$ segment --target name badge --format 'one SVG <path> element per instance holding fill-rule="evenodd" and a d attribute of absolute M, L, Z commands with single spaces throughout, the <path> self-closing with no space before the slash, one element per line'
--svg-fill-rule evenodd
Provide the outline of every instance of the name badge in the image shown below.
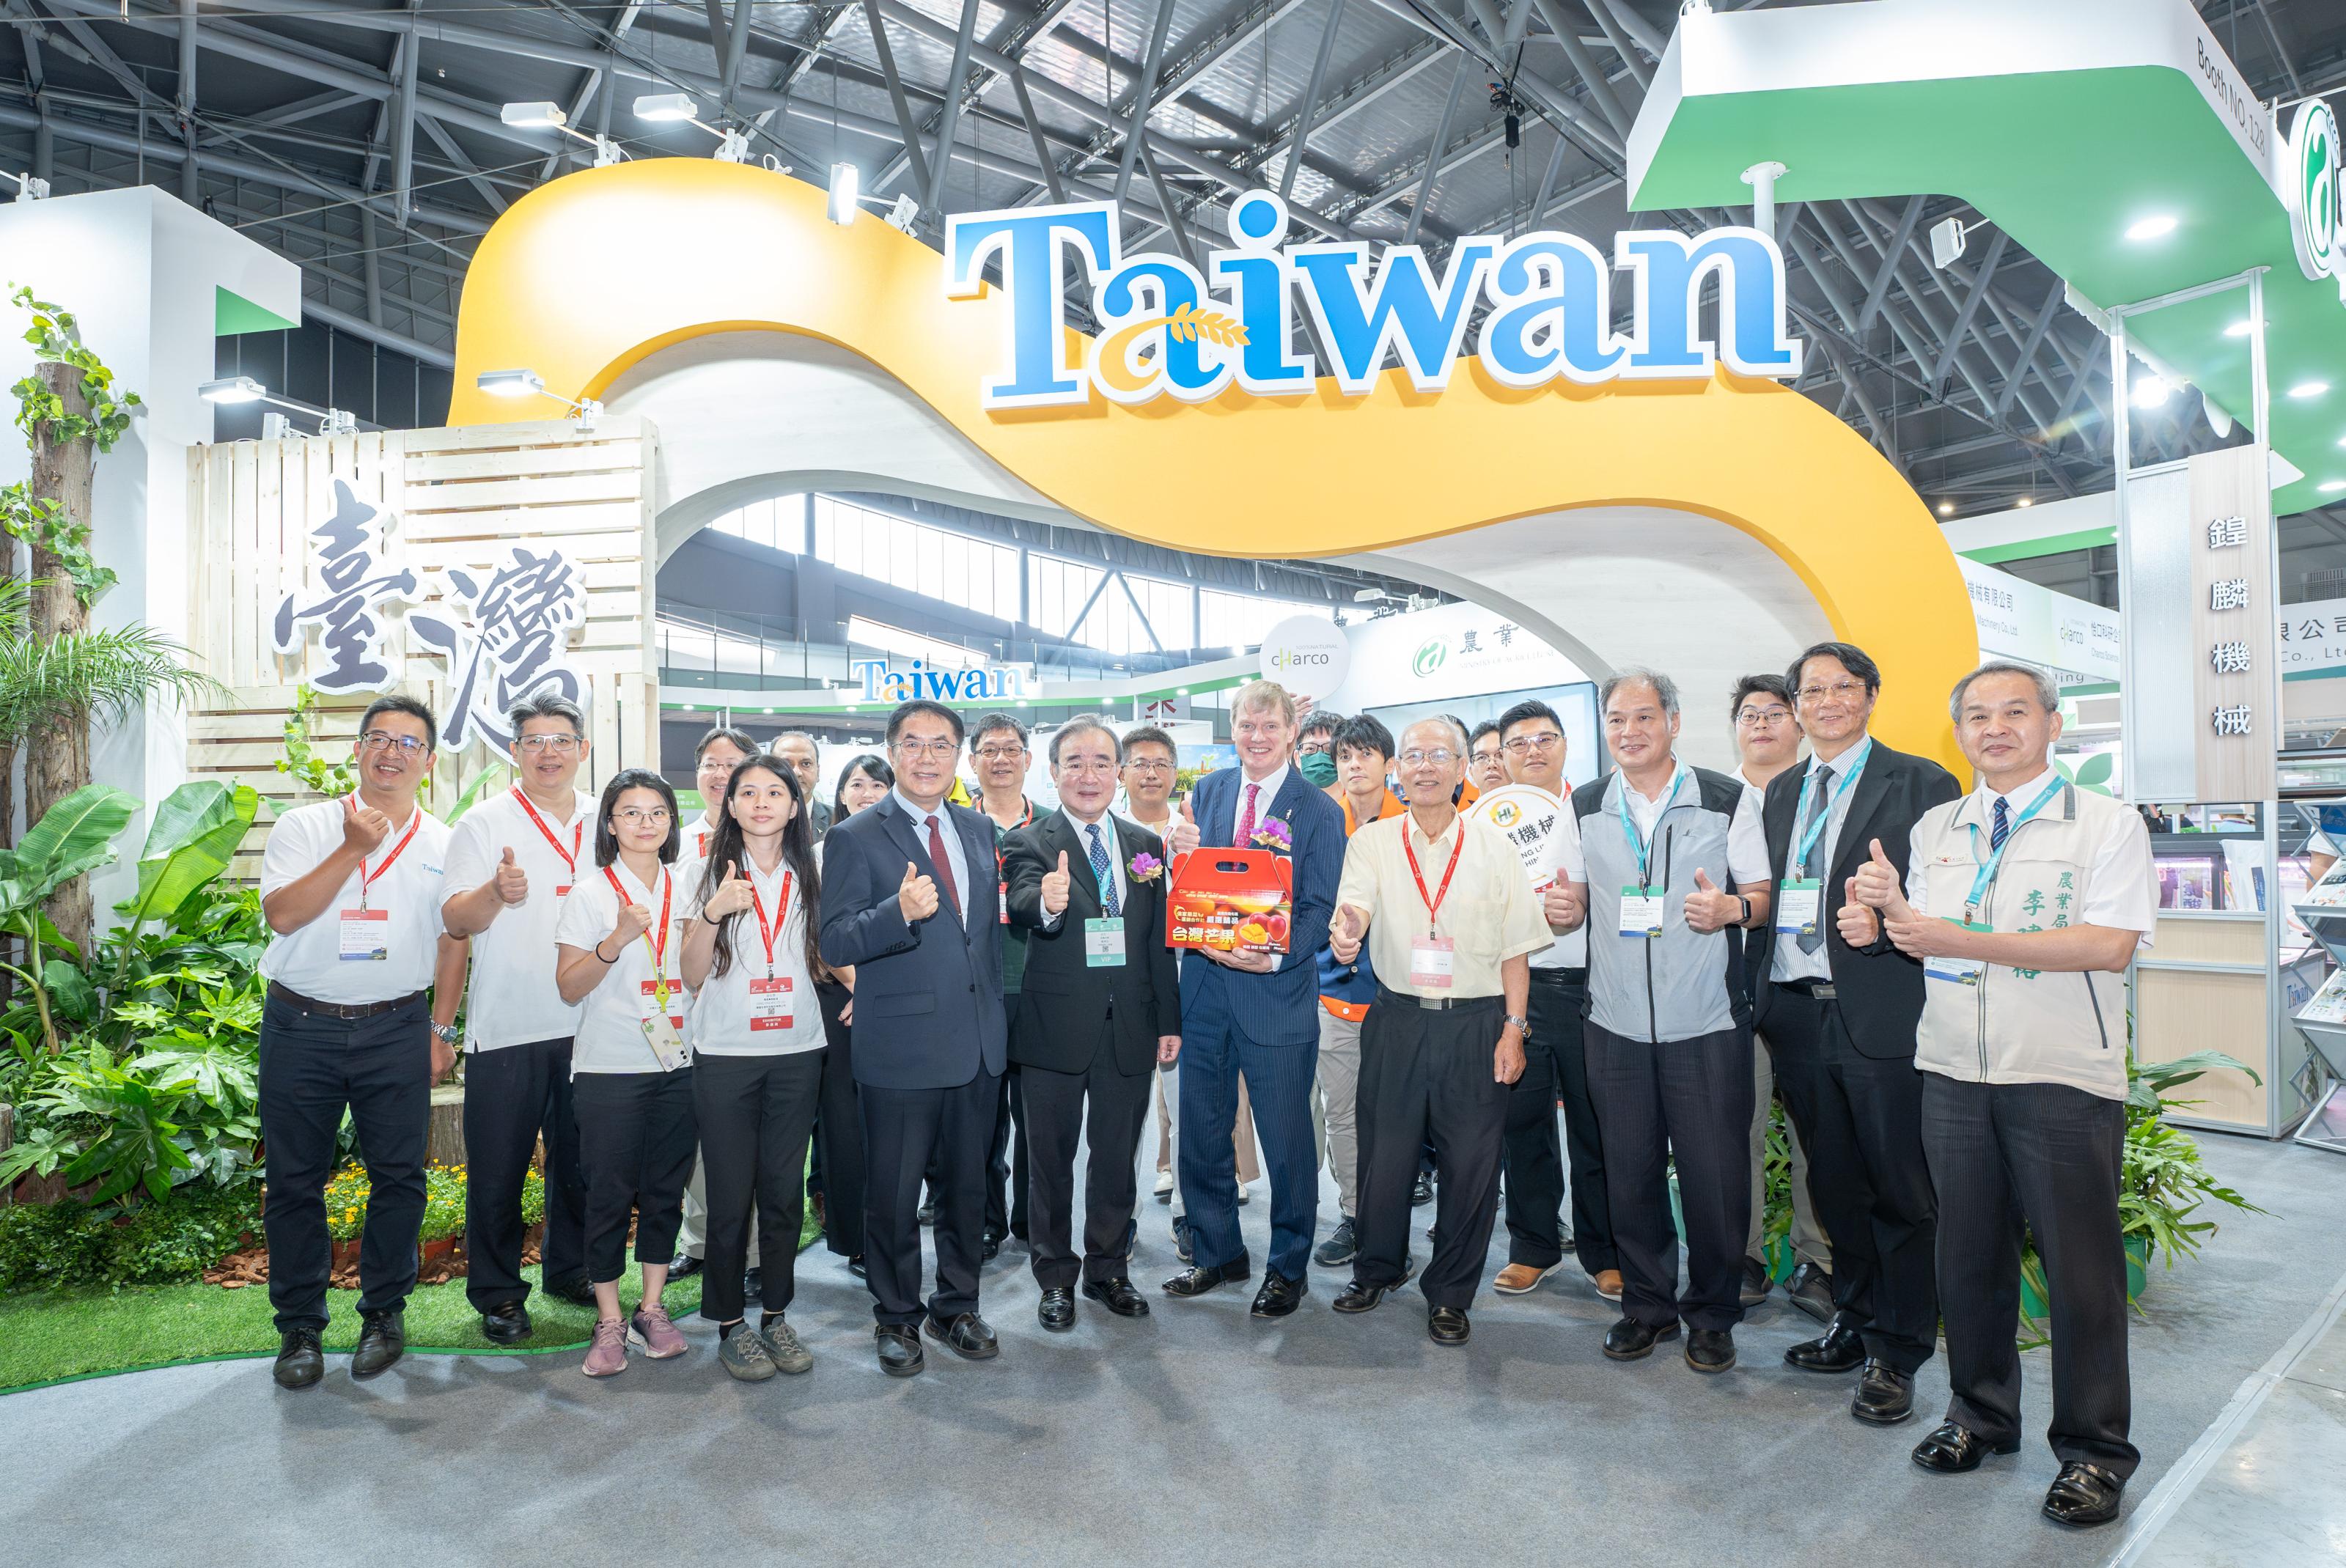
<path fill-rule="evenodd" d="M 565 899 L 572 890 L 571 884 L 559 884 L 554 890 L 554 895 L 557 901 Z"/>
<path fill-rule="evenodd" d="M 342 961 L 377 962 L 388 961 L 389 911 L 379 909 L 345 909 L 339 913 L 339 956 Z"/>
<path fill-rule="evenodd" d="M 1926 979 L 1970 986 L 1980 985 L 1985 966 L 1984 961 L 1942 955 L 1927 958 L 1923 963 Z M 1950 917 L 1943 917 L 1951 923 L 1970 931 L 1987 932 L 1993 929 L 1984 923 L 1966 921 Z"/>
<path fill-rule="evenodd" d="M 752 1032 L 790 1029 L 794 1022 L 793 979 L 787 975 L 749 980 L 750 1025 Z"/>
<path fill-rule="evenodd" d="M 1086 919 L 1084 922 L 1085 951 L 1087 967 L 1123 967 L 1127 961 L 1125 923 L 1119 916 Z"/>
<path fill-rule="evenodd" d="M 1453 986 L 1454 950 L 1454 940 L 1447 937 L 1423 936 L 1412 939 L 1410 979 L 1412 984 L 1432 989 L 1447 990 Z"/>
<path fill-rule="evenodd" d="M 1814 933 L 1818 926 L 1821 909 L 1821 882 L 1813 879 L 1784 881 L 1780 885 L 1776 908 L 1775 929 L 1781 933 L 1798 936 Z"/>
<path fill-rule="evenodd" d="M 680 1013 L 669 1013 L 661 1010 L 654 981 L 641 981 L 641 1026 L 661 1071 L 669 1072 L 689 1064 L 690 1054 L 682 1036 L 685 1017 Z M 680 983 L 669 985 L 669 1005 L 681 1006 L 685 994 Z"/>
<path fill-rule="evenodd" d="M 1009 917 L 1007 911 L 1007 880 L 998 881 L 997 923 L 1009 924 Z"/>
<path fill-rule="evenodd" d="M 1621 892 L 1619 935 L 1647 939 L 1657 938 L 1662 934 L 1665 917 L 1666 893 L 1658 888 L 1650 891 L 1633 884 L 1624 886 Z"/>

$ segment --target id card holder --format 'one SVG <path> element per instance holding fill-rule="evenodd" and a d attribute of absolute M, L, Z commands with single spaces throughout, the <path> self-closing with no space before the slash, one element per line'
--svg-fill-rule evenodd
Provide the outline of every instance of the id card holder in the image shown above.
<path fill-rule="evenodd" d="M 1007 883 L 1005 879 L 998 881 L 998 923 L 1005 925 L 1009 923 L 1009 916 L 1007 911 Z"/>
<path fill-rule="evenodd" d="M 388 955 L 389 911 L 382 909 L 346 909 L 339 911 L 339 958 L 344 962 L 386 962 Z"/>
<path fill-rule="evenodd" d="M 1123 967 L 1127 962 L 1125 921 L 1119 917 L 1087 918 L 1084 922 L 1084 941 L 1086 967 Z"/>
<path fill-rule="evenodd" d="M 559 884 L 554 888 L 554 896 L 558 901 L 565 900 L 572 890 L 572 884 Z"/>
<path fill-rule="evenodd" d="M 794 1021 L 793 977 L 783 975 L 765 978 L 752 978 L 749 981 L 750 1026 L 753 1033 L 790 1029 Z"/>
<path fill-rule="evenodd" d="M 1926 958 L 1924 965 L 1925 979 L 1974 987 L 1980 983 L 1985 968 L 1984 961 L 1943 955 Z M 1951 923 L 1969 931 L 1987 932 L 1993 929 L 1986 924 L 1943 917 Z"/>
<path fill-rule="evenodd" d="M 1428 936 L 1412 938 L 1409 980 L 1412 984 L 1430 989 L 1449 990 L 1454 984 L 1454 942 L 1453 938 Z"/>
<path fill-rule="evenodd" d="M 1785 880 L 1780 885 L 1776 908 L 1775 929 L 1780 933 L 1798 936 L 1813 934 L 1817 931 L 1821 910 L 1821 882 L 1814 879 Z"/>
<path fill-rule="evenodd" d="M 1665 917 L 1666 894 L 1658 889 L 1650 891 L 1631 883 L 1621 890 L 1619 935 L 1645 939 L 1658 938 L 1662 934 Z"/>
<path fill-rule="evenodd" d="M 648 980 L 641 983 L 641 1027 L 662 1072 L 671 1072 L 689 1064 L 690 1054 L 683 1039 L 684 1016 L 662 1012 L 658 1003 L 655 983 Z M 681 1003 L 684 994 L 681 985 L 670 986 L 671 1003 Z"/>

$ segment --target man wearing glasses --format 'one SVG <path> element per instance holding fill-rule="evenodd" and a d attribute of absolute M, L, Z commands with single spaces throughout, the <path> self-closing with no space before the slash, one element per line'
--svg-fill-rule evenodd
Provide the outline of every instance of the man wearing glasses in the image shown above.
<path fill-rule="evenodd" d="M 352 753 L 359 784 L 353 795 L 289 809 L 270 830 L 260 881 L 264 916 L 273 935 L 259 966 L 269 985 L 260 1032 L 259 1113 L 269 1157 L 264 1222 L 270 1254 L 270 1294 L 281 1342 L 272 1373 L 280 1388 L 305 1389 L 320 1381 L 332 1254 L 323 1197 L 346 1108 L 357 1131 L 372 1193 L 360 1256 L 362 1330 L 350 1369 L 354 1379 L 375 1377 L 403 1353 L 403 1302 L 416 1283 L 431 1085 L 454 1064 L 454 1017 L 463 996 L 467 951 L 443 930 L 442 896 L 449 829 L 422 810 L 416 799 L 430 772 L 438 728 L 430 710 L 411 697 L 385 696 L 366 708 Z"/>
<path fill-rule="evenodd" d="M 984 715 L 975 724 L 971 745 L 973 769 L 979 786 L 979 808 L 993 823 L 998 891 L 1007 894 L 1005 845 L 1009 835 L 1035 822 L 1035 808 L 1023 790 L 1031 761 L 1027 727 L 1011 714 L 997 711 Z M 987 1262 L 997 1257 L 1006 1236 L 1028 1237 L 1028 1156 L 1021 1073 L 1015 1063 L 1004 1075 L 988 1162 L 983 1255 Z M 1002 986 L 1006 1013 L 1016 1013 L 1028 948 L 1028 931 L 1023 926 L 1005 923 L 1002 932 Z M 1006 917 L 1006 895 L 1001 906 Z"/>
<path fill-rule="evenodd" d="M 1501 787 L 1510 781 L 1500 723 L 1487 720 L 1474 728 L 1470 737 L 1465 780 L 1474 786 L 1478 795 Z"/>
<path fill-rule="evenodd" d="M 585 1190 L 571 1092 L 571 1058 L 579 1010 L 559 997 L 552 959 L 558 915 L 578 878 L 594 874 L 589 831 L 596 800 L 575 787 L 589 745 L 580 708 L 549 689 L 516 703 L 509 713 L 518 779 L 512 789 L 480 801 L 452 830 L 442 917 L 450 937 L 472 940 L 473 979 L 467 1013 L 465 1101 L 467 1299 L 483 1317 L 483 1333 L 495 1343 L 515 1343 L 532 1332 L 523 1267 L 523 1185 L 541 1135 L 546 1151 L 541 1280 L 548 1294 L 591 1307 L 585 1257 Z"/>
<path fill-rule="evenodd" d="M 865 1254 L 875 1313 L 878 1361 L 888 1375 L 905 1378 L 923 1369 L 921 1329 L 964 1359 L 986 1359 L 999 1353 L 994 1333 L 977 1313 L 986 1160 L 1006 1058 L 1006 1030 L 1001 987 L 1001 909 L 992 824 L 982 813 L 948 803 L 964 733 L 960 716 L 935 701 L 903 703 L 891 715 L 886 739 L 896 784 L 886 799 L 836 824 L 825 840 L 820 951 L 826 964 L 857 970 L 851 1044 L 866 1151 Z M 940 1170 L 935 1212 L 936 1288 L 924 1304 L 920 1297 L 922 1249 L 918 1212 L 922 1178 L 933 1150 Z"/>
<path fill-rule="evenodd" d="M 1795 717 L 1791 687 L 1776 673 L 1746 675 L 1736 686 L 1730 710 L 1740 763 L 1735 771 L 1757 799 L 1764 802 L 1768 784 L 1798 761 L 1801 737 Z M 1789 1237 L 1796 1262 L 1785 1288 L 1793 1305 L 1820 1322 L 1829 1321 L 1833 1312 L 1831 1245 L 1811 1197 L 1809 1160 L 1796 1122 L 1788 1126 L 1792 1224 Z M 1764 1300 L 1773 1288 L 1764 1248 L 1766 1196 L 1765 1158 L 1767 1133 L 1777 1084 L 1773 1048 L 1762 1031 L 1754 1030 L 1755 1113 L 1750 1139 L 1751 1204 L 1740 1299 L 1747 1308 Z M 1746 968 L 1755 1006 L 1767 977 L 1756 961 Z"/>

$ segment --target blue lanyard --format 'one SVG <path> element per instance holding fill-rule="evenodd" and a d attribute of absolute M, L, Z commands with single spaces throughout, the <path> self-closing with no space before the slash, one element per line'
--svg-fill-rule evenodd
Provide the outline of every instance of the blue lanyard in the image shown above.
<path fill-rule="evenodd" d="M 1629 809 L 1628 796 L 1632 788 L 1624 773 L 1620 779 L 1620 793 L 1617 803 L 1625 835 L 1636 850 L 1638 864 L 1638 885 L 1641 891 L 1648 888 L 1650 840 L 1639 834 Z M 1671 807 L 1688 770 L 1681 762 L 1674 774 L 1669 793 L 1664 799 L 1655 820 L 1657 827 Z"/>
<path fill-rule="evenodd" d="M 1966 906 L 1964 920 L 1971 920 L 1994 880 L 2002 859 L 2020 828 L 2032 819 L 2065 787 L 2066 781 L 2056 775 L 2013 823 L 2007 832 L 2004 845 L 1994 850 L 1980 862 Z M 1969 823 L 1975 860 L 1978 857 L 1979 823 Z"/>
<path fill-rule="evenodd" d="M 1870 758 L 1872 743 L 1870 738 L 1859 748 L 1856 762 L 1844 770 L 1825 808 L 1809 824 L 1800 840 L 1793 863 L 1804 877 L 1810 873 L 1810 855 L 1826 823 L 1830 821 L 1833 810 L 1856 780 Z"/>

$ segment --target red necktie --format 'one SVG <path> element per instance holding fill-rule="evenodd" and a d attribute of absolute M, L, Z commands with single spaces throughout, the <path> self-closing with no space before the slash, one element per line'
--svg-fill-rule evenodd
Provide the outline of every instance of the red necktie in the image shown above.
<path fill-rule="evenodd" d="M 1253 836 L 1257 817 L 1257 799 L 1260 788 L 1259 783 L 1250 782 L 1246 784 L 1246 799 L 1233 846 L 1242 848 L 1249 845 Z"/>
<path fill-rule="evenodd" d="M 947 854 L 939 830 L 937 815 L 932 814 L 927 818 L 928 836 L 928 851 L 931 856 L 936 878 L 957 922 L 963 920 L 961 901 Z"/>

